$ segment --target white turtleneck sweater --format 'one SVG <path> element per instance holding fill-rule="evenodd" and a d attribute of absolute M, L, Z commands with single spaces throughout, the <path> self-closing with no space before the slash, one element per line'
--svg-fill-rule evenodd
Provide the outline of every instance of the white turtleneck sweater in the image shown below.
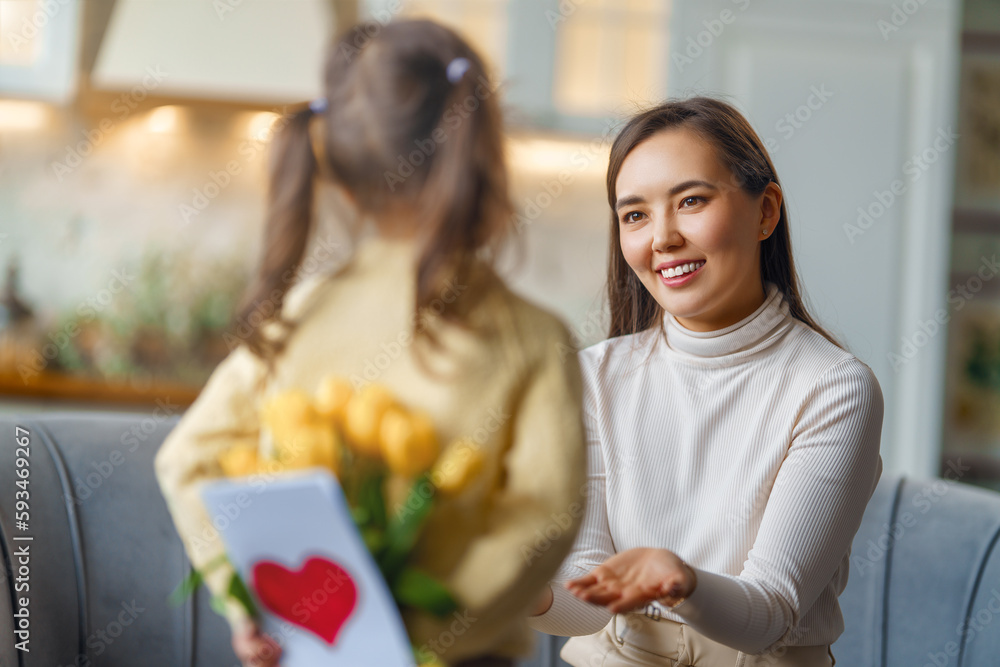
<path fill-rule="evenodd" d="M 580 352 L 588 439 L 588 500 L 583 526 L 553 585 L 554 601 L 548 612 L 530 619 L 533 628 L 550 634 L 574 636 L 596 633 L 610 621 L 610 612 L 576 599 L 560 583 L 587 573 L 615 553 L 635 547 L 669 548 L 696 570 L 698 584 L 693 594 L 675 608 L 659 607 L 663 617 L 686 624 L 711 639 L 747 653 L 760 653 L 779 646 L 832 644 L 845 628 L 837 599 L 847 583 L 850 545 L 883 469 L 879 449 L 884 404 L 878 382 L 867 366 L 788 314 L 787 304 L 776 286 L 770 284 L 765 302 L 753 315 L 725 329 L 709 332 L 690 332 L 668 314 L 663 327 L 604 341 Z"/>

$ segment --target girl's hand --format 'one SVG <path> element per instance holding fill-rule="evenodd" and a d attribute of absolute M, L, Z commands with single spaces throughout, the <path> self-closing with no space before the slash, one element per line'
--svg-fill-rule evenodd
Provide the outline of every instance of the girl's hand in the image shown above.
<path fill-rule="evenodd" d="M 277 667 L 281 653 L 281 648 L 269 635 L 262 633 L 253 621 L 248 620 L 233 632 L 232 642 L 233 650 L 244 667 Z"/>
<path fill-rule="evenodd" d="M 674 606 L 693 593 L 697 582 L 695 572 L 671 551 L 663 549 L 635 548 L 616 554 L 584 576 L 567 582 L 566 586 L 577 597 L 591 603 L 607 607 L 612 613 L 622 613 L 642 609 L 652 601 L 658 601 L 669 606 Z"/>

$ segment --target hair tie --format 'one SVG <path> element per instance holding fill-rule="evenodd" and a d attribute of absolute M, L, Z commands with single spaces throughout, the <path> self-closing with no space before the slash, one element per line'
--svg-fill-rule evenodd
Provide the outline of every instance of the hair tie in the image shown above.
<path fill-rule="evenodd" d="M 450 83 L 457 84 L 472 65 L 469 60 L 463 57 L 458 57 L 450 61 L 446 68 L 446 75 Z"/>
<path fill-rule="evenodd" d="M 313 114 L 321 114 L 325 112 L 328 108 L 328 102 L 326 98 L 318 98 L 313 100 L 309 104 L 309 108 Z"/>

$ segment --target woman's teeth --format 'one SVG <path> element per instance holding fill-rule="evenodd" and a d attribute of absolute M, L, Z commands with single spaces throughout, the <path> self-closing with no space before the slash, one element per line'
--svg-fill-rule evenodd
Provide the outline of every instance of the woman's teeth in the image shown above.
<path fill-rule="evenodd" d="M 705 263 L 705 261 L 698 261 L 662 270 L 660 273 L 665 278 L 671 278 L 692 272 L 702 267 Z"/>

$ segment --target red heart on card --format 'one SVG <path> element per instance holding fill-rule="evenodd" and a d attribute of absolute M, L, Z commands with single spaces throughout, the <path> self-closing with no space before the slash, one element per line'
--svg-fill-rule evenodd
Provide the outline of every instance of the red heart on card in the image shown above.
<path fill-rule="evenodd" d="M 291 570 L 279 563 L 263 560 L 254 564 L 252 568 L 252 584 L 263 605 L 276 615 L 313 633 L 332 646 L 335 642 L 338 634 L 355 609 L 357 601 L 357 587 L 351 575 L 337 564 L 321 557 L 309 557 L 299 570 Z"/>

